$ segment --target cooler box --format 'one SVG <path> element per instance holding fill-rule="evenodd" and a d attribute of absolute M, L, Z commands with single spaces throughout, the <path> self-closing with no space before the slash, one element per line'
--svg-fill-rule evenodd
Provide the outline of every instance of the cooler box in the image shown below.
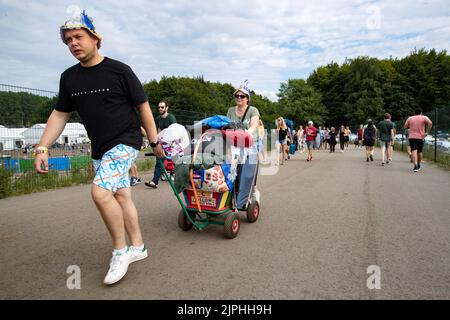
<path fill-rule="evenodd" d="M 193 175 L 193 179 L 202 210 L 214 211 L 218 212 L 228 208 L 230 204 L 231 191 L 233 190 L 233 184 L 231 171 L 233 167 L 229 164 L 224 164 L 220 165 L 216 165 L 209 169 L 203 170 L 194 170 Z M 191 186 L 189 185 L 184 192 L 187 208 L 198 209 L 194 193 Z"/>
<path fill-rule="evenodd" d="M 218 192 L 197 190 L 197 193 L 199 200 L 202 211 L 203 210 L 218 212 L 222 211 L 230 207 L 231 192 L 228 191 L 223 193 Z M 196 201 L 193 190 L 189 188 L 184 190 L 183 194 L 185 198 L 186 207 L 189 209 L 193 209 L 198 210 Z"/>

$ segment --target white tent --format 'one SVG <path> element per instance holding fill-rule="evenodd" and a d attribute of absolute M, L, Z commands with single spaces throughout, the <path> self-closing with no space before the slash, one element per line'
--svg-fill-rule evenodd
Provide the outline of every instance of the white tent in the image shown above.
<path fill-rule="evenodd" d="M 90 141 L 87 135 L 87 132 L 83 124 L 79 123 L 67 123 L 62 133 L 58 139 L 57 142 L 62 143 L 60 144 L 67 143 L 71 144 L 74 143 L 85 143 L 90 142 Z"/>
<path fill-rule="evenodd" d="M 28 145 L 33 145 L 38 144 L 43 133 L 46 125 L 45 123 L 39 123 L 41 124 L 36 124 L 32 126 L 23 132 L 22 134 L 25 140 L 25 144 Z"/>
<path fill-rule="evenodd" d="M 9 150 L 20 149 L 24 143 L 24 137 L 13 130 L 3 127 L 5 126 L 0 126 L 0 150 Z"/>
<path fill-rule="evenodd" d="M 87 135 L 87 132 L 84 127 L 81 123 L 67 123 L 63 131 L 56 141 L 58 143 L 62 144 L 66 144 L 81 143 L 90 142 Z M 26 144 L 38 144 L 46 126 L 45 122 L 34 125 L 23 132 L 22 135 L 24 136 Z"/>
<path fill-rule="evenodd" d="M 19 135 L 23 137 L 24 130 L 25 131 L 27 130 L 27 128 L 9 128 L 10 131 L 17 135 Z"/>

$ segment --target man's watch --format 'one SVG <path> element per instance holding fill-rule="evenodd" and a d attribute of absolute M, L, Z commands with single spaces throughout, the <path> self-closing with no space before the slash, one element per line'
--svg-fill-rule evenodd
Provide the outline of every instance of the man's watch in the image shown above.
<path fill-rule="evenodd" d="M 159 144 L 159 141 L 155 141 L 157 142 L 151 142 L 150 145 L 153 149 L 154 148 Z"/>

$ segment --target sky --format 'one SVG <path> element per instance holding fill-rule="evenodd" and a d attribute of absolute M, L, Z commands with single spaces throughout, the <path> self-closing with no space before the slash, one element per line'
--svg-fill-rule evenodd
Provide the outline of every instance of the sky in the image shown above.
<path fill-rule="evenodd" d="M 58 90 L 60 73 L 77 62 L 60 39 L 59 28 L 73 12 L 84 9 L 93 20 L 97 33 L 103 37 L 101 54 L 128 64 L 143 83 L 166 76 L 204 77 L 207 81 L 227 83 L 237 87 L 247 80 L 251 89 L 275 101 L 281 84 L 291 79 L 306 78 L 317 68 L 333 61 L 341 64 L 347 59 L 363 56 L 382 58 L 401 58 L 408 55 L 415 48 L 423 48 L 450 51 L 450 0 L 383 0 L 379 1 L 357 0 L 255 0 L 251 1 L 239 0 L 166 0 L 154 1 L 134 0 L 72 1 L 58 0 L 0 0 L 0 84 L 5 84 L 54 91 Z"/>

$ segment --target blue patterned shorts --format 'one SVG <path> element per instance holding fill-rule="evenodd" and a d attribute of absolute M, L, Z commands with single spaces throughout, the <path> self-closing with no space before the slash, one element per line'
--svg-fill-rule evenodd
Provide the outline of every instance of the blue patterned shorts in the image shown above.
<path fill-rule="evenodd" d="M 105 189 L 115 192 L 121 188 L 126 188 L 130 187 L 129 170 L 137 156 L 139 151 L 129 146 L 119 144 L 105 153 L 100 160 L 93 159 L 93 165 L 96 172 L 93 183 Z"/>

